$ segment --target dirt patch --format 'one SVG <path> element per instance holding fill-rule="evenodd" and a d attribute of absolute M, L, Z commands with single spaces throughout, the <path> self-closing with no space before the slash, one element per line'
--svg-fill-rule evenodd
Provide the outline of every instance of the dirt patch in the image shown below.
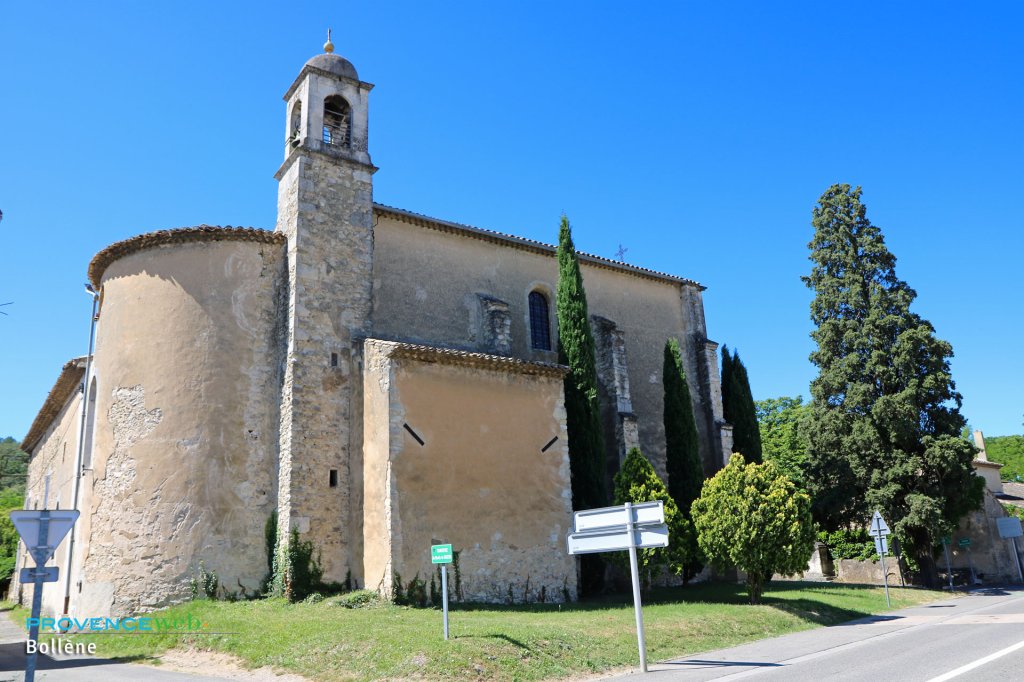
<path fill-rule="evenodd" d="M 248 682 L 311 682 L 308 678 L 291 673 L 279 673 L 269 666 L 256 669 L 248 669 L 241 665 L 238 658 L 223 653 L 191 649 L 171 649 L 159 657 L 160 666 L 146 666 L 172 671 L 212 677 L 219 677 L 231 680 L 244 680 Z"/>

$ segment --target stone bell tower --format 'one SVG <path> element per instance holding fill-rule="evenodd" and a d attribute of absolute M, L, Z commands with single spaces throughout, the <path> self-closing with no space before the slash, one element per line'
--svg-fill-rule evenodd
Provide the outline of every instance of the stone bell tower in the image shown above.
<path fill-rule="evenodd" d="M 279 181 L 277 231 L 287 234 L 287 314 L 284 333 L 287 345 L 281 394 L 279 479 L 278 486 L 279 538 L 295 529 L 320 552 L 326 580 L 343 580 L 350 565 L 351 535 L 349 516 L 351 456 L 361 447 L 359 353 L 357 345 L 368 330 L 371 301 L 372 233 L 372 165 L 367 147 L 368 97 L 372 84 L 360 81 L 353 64 L 334 53 L 329 35 L 323 52 L 308 61 L 286 93 L 285 161 L 274 177 Z"/>

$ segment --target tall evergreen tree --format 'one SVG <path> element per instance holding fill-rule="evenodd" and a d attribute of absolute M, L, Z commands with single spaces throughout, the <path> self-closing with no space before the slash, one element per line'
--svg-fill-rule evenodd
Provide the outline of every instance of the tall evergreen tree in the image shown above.
<path fill-rule="evenodd" d="M 672 337 L 665 343 L 663 369 L 664 407 L 663 415 L 666 438 L 666 466 L 668 477 L 668 490 L 680 509 L 688 511 L 693 502 L 699 495 L 704 478 L 703 467 L 699 452 L 699 440 L 688 386 L 678 341 Z"/>
<path fill-rule="evenodd" d="M 802 279 L 815 294 L 810 315 L 817 328 L 811 334 L 818 347 L 809 357 L 821 372 L 811 385 L 813 400 L 807 429 L 808 445 L 807 484 L 814 498 L 816 518 L 828 529 L 866 523 L 873 509 L 882 511 L 907 551 L 918 560 L 925 584 L 931 584 L 935 576 L 932 548 L 936 539 L 953 528 L 965 513 L 980 506 L 983 481 L 972 472 L 973 446 L 958 436 L 966 423 L 959 411 L 961 399 L 950 374 L 951 345 L 937 338 L 931 324 L 909 309 L 917 294 L 895 274 L 895 258 L 886 248 L 881 231 L 868 220 L 859 189 L 845 184 L 829 187 L 813 210 L 814 237 L 810 244 L 811 275 Z"/>
<path fill-rule="evenodd" d="M 663 417 L 666 439 L 666 466 L 668 477 L 668 492 L 686 519 L 690 518 L 691 505 L 700 494 L 704 479 L 703 467 L 699 451 L 699 440 L 688 386 L 677 339 L 671 338 L 665 343 L 663 369 L 664 404 Z M 688 580 L 702 569 L 695 534 L 690 534 L 687 538 L 691 544 L 684 552 L 686 559 L 682 568 L 683 580 Z"/>
<path fill-rule="evenodd" d="M 559 362 L 569 367 L 564 385 L 574 510 L 606 505 L 608 500 L 605 482 L 605 456 L 603 434 L 598 397 L 595 344 L 589 322 L 588 307 L 577 255 L 573 244 L 570 225 L 566 216 L 561 219 L 558 251 L 559 275 L 556 298 Z"/>
<path fill-rule="evenodd" d="M 564 388 L 573 508 L 579 510 L 604 506 L 609 502 L 605 482 L 605 453 L 597 386 L 596 351 L 589 320 L 587 303 L 577 255 L 573 243 L 568 218 L 562 215 L 557 253 L 559 272 L 556 299 L 559 362 L 570 369 L 564 380 Z M 594 593 L 602 588 L 603 564 L 597 555 L 588 554 L 581 557 L 581 585 L 584 593 Z"/>
<path fill-rule="evenodd" d="M 737 351 L 733 351 L 731 356 L 727 347 L 723 345 L 722 394 L 724 417 L 733 427 L 733 451 L 743 454 L 746 461 L 753 463 L 762 463 L 761 439 L 756 410 L 749 384 L 747 372 Z"/>

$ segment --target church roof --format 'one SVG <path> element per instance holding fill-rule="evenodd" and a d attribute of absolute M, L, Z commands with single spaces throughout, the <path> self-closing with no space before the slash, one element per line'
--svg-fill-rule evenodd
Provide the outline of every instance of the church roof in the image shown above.
<path fill-rule="evenodd" d="M 81 357 L 70 360 L 64 365 L 58 378 L 33 422 L 20 447 L 24 452 L 30 452 L 39 442 L 52 422 L 58 416 L 72 394 L 78 389 L 85 371 L 85 357 Z"/>
<path fill-rule="evenodd" d="M 276 244 L 286 244 L 286 236 L 282 233 L 254 228 L 200 225 L 201 226 L 156 231 L 136 236 L 110 245 L 96 254 L 90 263 L 88 269 L 88 278 L 94 287 L 99 288 L 104 272 L 110 264 L 127 255 L 147 249 L 169 244 L 226 241 L 249 241 Z"/>
<path fill-rule="evenodd" d="M 513 235 L 443 220 L 410 211 L 381 204 L 375 202 L 374 207 L 375 212 L 423 227 L 485 240 L 552 256 L 557 253 L 557 247 L 543 242 Z M 583 252 L 577 252 L 581 261 L 590 265 L 632 274 L 637 276 L 698 287 L 702 291 L 707 289 L 696 281 Z"/>
<path fill-rule="evenodd" d="M 330 53 L 323 53 L 315 56 L 308 60 L 305 65 L 321 69 L 338 76 L 358 81 L 359 79 L 355 67 L 346 59 L 336 54 Z"/>

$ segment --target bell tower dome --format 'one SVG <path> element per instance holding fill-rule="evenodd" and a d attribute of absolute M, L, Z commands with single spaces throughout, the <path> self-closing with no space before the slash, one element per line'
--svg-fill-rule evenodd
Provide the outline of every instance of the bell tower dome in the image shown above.
<path fill-rule="evenodd" d="M 282 375 L 278 488 L 279 538 L 286 541 L 294 529 L 321 552 L 325 580 L 342 580 L 349 569 L 357 576 L 363 566 L 352 560 L 352 542 L 356 540 L 349 521 L 352 458 L 361 451 L 361 362 L 362 342 L 369 330 L 373 247 L 372 177 L 375 170 L 368 151 L 368 96 L 373 86 L 360 80 L 353 64 L 335 53 L 329 36 L 324 52 L 307 61 L 286 94 L 286 131 L 285 160 L 275 176 L 279 180 L 277 230 L 287 236 L 287 298 L 284 329 L 287 344 Z"/>
<path fill-rule="evenodd" d="M 334 53 L 334 45 L 328 37 L 324 52 L 308 60 L 284 97 L 287 103 L 286 160 L 297 147 L 322 152 L 366 164 L 371 164 L 368 152 L 368 96 L 373 84 L 360 81 L 355 67 L 346 59 Z"/>

